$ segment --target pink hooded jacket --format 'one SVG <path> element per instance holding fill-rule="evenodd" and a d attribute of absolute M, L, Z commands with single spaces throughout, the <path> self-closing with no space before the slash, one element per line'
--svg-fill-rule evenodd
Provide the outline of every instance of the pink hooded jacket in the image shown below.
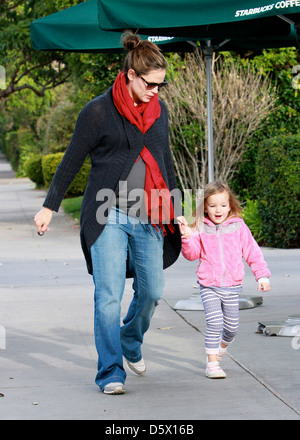
<path fill-rule="evenodd" d="M 189 239 L 182 239 L 182 253 L 185 258 L 191 261 L 198 259 L 200 260 L 196 273 L 200 284 L 206 286 L 228 287 L 242 284 L 245 272 L 243 257 L 251 269 L 257 281 L 261 278 L 269 278 L 271 274 L 264 259 L 263 255 L 257 243 L 253 237 L 249 229 L 242 218 L 230 218 L 220 225 L 216 225 L 206 218 L 203 221 L 200 230 L 193 233 Z"/>

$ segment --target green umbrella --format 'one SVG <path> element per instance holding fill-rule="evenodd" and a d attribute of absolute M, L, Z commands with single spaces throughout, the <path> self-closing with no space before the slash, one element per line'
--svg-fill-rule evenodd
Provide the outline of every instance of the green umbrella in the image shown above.
<path fill-rule="evenodd" d="M 98 0 L 99 12 L 99 22 L 102 29 L 109 30 L 117 30 L 128 28 L 138 29 L 142 32 L 152 30 L 159 34 L 167 32 L 167 35 L 188 37 L 209 38 L 207 39 L 220 38 L 262 37 L 286 35 L 289 31 L 289 26 L 278 17 L 284 16 L 296 23 L 300 23 L 300 1 L 296 0 L 267 2 L 266 0 L 173 0 L 113 0 Z"/>
<path fill-rule="evenodd" d="M 109 32 L 99 29 L 97 0 L 89 0 L 87 1 L 45 17 L 36 20 L 31 23 L 31 36 L 33 48 L 37 50 L 60 50 L 74 52 L 122 52 L 123 48 L 121 41 L 122 32 Z M 171 37 L 151 37 L 143 34 L 142 39 L 149 39 L 157 44 L 165 51 L 192 51 L 192 45 L 187 42 L 188 39 Z"/>
<path fill-rule="evenodd" d="M 137 29 L 142 33 L 153 33 L 160 35 L 178 36 L 198 39 L 203 47 L 207 65 L 207 95 L 208 151 L 208 167 L 209 181 L 214 180 L 213 135 L 212 120 L 212 96 L 211 77 L 212 55 L 215 50 L 233 50 L 258 49 L 278 47 L 287 47 L 299 45 L 300 33 L 300 0 L 284 0 L 272 3 L 265 0 L 162 0 L 98 0 L 99 27 L 106 30 Z"/>

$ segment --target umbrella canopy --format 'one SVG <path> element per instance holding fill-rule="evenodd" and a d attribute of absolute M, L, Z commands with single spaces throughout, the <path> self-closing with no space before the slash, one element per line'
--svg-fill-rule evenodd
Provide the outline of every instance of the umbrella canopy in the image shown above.
<path fill-rule="evenodd" d="M 110 52 L 115 53 L 123 51 L 123 46 L 121 42 L 121 32 L 109 32 L 99 29 L 97 0 L 89 0 L 87 1 L 45 17 L 36 20 L 31 23 L 31 37 L 33 48 L 37 50 L 60 50 L 74 52 Z M 141 39 L 149 39 L 157 44 L 165 51 L 192 51 L 193 47 L 184 38 L 164 37 L 150 37 L 144 34 Z"/>
<path fill-rule="evenodd" d="M 118 0 L 98 0 L 99 18 L 100 28 L 107 30 L 118 30 L 126 28 L 137 29 L 142 33 L 151 33 L 187 37 L 196 37 L 203 40 L 214 40 L 227 39 L 232 42 L 226 46 L 226 50 L 243 47 L 244 43 L 248 49 L 255 43 L 255 47 L 281 47 L 287 39 L 286 45 L 290 46 L 290 39 L 295 45 L 298 30 L 300 36 L 300 0 L 279 1 L 269 4 L 264 0 L 209 0 L 166 0 L 162 2 L 158 0 Z M 292 24 L 297 24 L 291 30 Z"/>

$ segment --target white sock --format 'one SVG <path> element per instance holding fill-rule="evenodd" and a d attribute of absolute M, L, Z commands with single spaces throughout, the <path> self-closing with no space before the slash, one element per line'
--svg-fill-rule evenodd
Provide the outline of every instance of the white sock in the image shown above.
<path fill-rule="evenodd" d="M 220 344 L 219 349 L 220 354 L 222 354 L 226 353 L 228 346 L 224 348 L 223 348 Z"/>

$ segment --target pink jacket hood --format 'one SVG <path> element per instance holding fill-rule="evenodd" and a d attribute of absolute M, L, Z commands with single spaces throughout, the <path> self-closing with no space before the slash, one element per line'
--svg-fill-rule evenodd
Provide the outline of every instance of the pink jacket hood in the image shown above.
<path fill-rule="evenodd" d="M 200 229 L 194 232 L 188 240 L 182 240 L 182 253 L 185 258 L 192 261 L 193 260 L 199 259 L 199 264 L 197 268 L 197 276 L 200 284 L 207 286 L 227 287 L 242 284 L 245 272 L 243 258 L 250 267 L 257 282 L 260 278 L 269 277 L 271 275 L 263 256 L 262 252 L 242 218 L 232 217 L 220 225 L 216 225 L 206 218 L 203 219 Z"/>

